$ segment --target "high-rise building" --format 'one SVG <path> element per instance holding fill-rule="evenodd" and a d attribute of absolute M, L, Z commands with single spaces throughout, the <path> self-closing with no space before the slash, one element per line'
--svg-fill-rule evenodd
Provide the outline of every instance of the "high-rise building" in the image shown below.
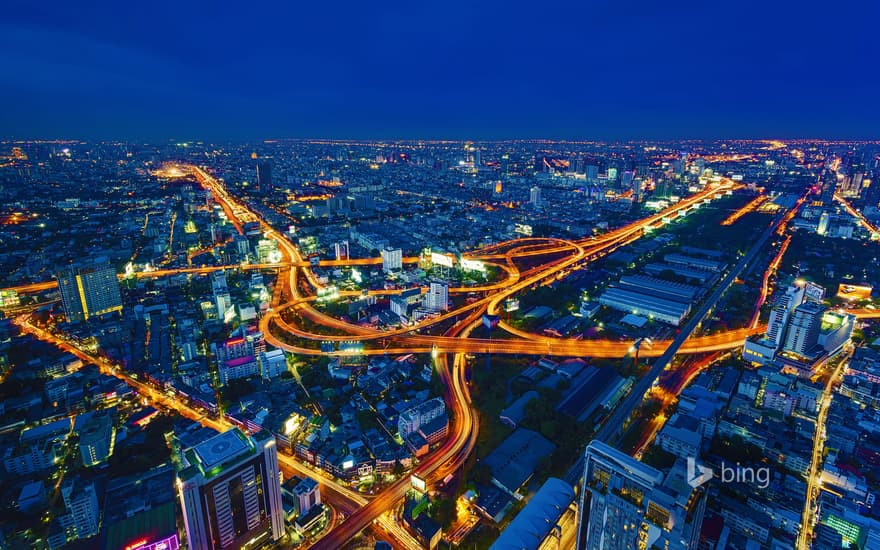
<path fill-rule="evenodd" d="M 257 360 L 258 351 L 255 346 L 256 338 L 252 335 L 231 338 L 220 344 L 212 344 L 217 362 L 218 373 L 221 384 L 226 385 L 231 380 L 254 376 L 259 373 L 259 364 Z"/>
<path fill-rule="evenodd" d="M 122 310 L 122 300 L 117 275 L 113 267 L 106 258 L 97 258 L 92 260 L 72 265 L 60 271 L 57 275 L 58 283 L 64 309 L 69 322 L 82 322 L 94 317 Z"/>
<path fill-rule="evenodd" d="M 217 271 L 212 278 L 212 289 L 218 318 L 224 322 L 226 313 L 233 305 L 231 297 L 228 288 L 225 273 L 221 271 Z"/>
<path fill-rule="evenodd" d="M 109 414 L 94 414 L 79 431 L 79 448 L 82 461 L 86 467 L 94 466 L 105 461 L 112 455 L 115 439 L 115 428 Z"/>
<path fill-rule="evenodd" d="M 266 161 L 258 162 L 256 169 L 258 190 L 261 194 L 266 194 L 272 191 L 272 167 L 270 162 Z"/>
<path fill-rule="evenodd" d="M 795 308 L 790 321 L 783 348 L 800 356 L 808 356 L 811 350 L 817 346 L 822 322 L 822 316 L 826 309 L 823 305 L 813 302 L 804 302 Z"/>
<path fill-rule="evenodd" d="M 312 478 L 306 477 L 294 487 L 293 492 L 297 500 L 298 512 L 300 516 L 305 516 L 315 506 L 321 503 L 320 491 L 318 483 Z"/>
<path fill-rule="evenodd" d="M 836 172 L 831 170 L 826 170 L 823 174 L 820 195 L 820 200 L 824 206 L 828 206 L 832 205 L 837 188 L 838 177 Z"/>
<path fill-rule="evenodd" d="M 65 533 L 68 542 L 79 539 L 88 538 L 98 533 L 100 521 L 100 512 L 97 495 L 94 483 L 78 479 L 63 483 L 61 493 L 66 509 L 66 514 L 58 518 L 60 524 Z"/>
<path fill-rule="evenodd" d="M 177 516 L 174 489 L 175 472 L 171 464 L 167 463 L 153 469 L 123 478 L 115 478 L 108 482 L 103 507 L 102 531 L 100 549 L 107 550 L 133 549 L 144 550 L 181 550 L 176 521 Z"/>
<path fill-rule="evenodd" d="M 264 379 L 272 379 L 277 377 L 287 371 L 287 366 L 286 357 L 284 351 L 279 348 L 259 353 L 261 374 Z"/>
<path fill-rule="evenodd" d="M 688 482 L 685 461 L 680 458 L 667 474 L 642 463 L 604 443 L 594 440 L 586 447 L 585 468 L 578 517 L 577 550 L 621 550 L 659 548 L 684 550 L 696 548 L 706 504 L 706 494 L 700 486 L 692 487 Z"/>
<path fill-rule="evenodd" d="M 438 397 L 424 402 L 400 413 L 398 421 L 398 432 L 402 438 L 406 438 L 406 436 L 419 430 L 422 425 L 430 423 L 431 421 L 444 415 L 446 410 L 444 400 Z"/>
<path fill-rule="evenodd" d="M 181 453 L 181 465 L 177 475 L 177 488 L 182 510 L 189 548 L 196 550 L 255 548 L 280 539 L 284 533 L 284 512 L 282 507 L 280 478 L 275 441 L 271 434 L 264 430 L 249 437 L 237 428 L 233 428 Z"/>
<path fill-rule="evenodd" d="M 533 186 L 530 190 L 530 203 L 536 208 L 540 208 L 542 205 L 542 195 L 541 188 L 537 186 Z"/>
<path fill-rule="evenodd" d="M 388 273 L 402 269 L 402 250 L 398 248 L 392 248 L 388 247 L 381 251 L 383 272 Z"/>
<path fill-rule="evenodd" d="M 448 283 L 436 281 L 430 283 L 429 289 L 425 297 L 425 307 L 433 311 L 446 311 L 448 308 Z"/>
<path fill-rule="evenodd" d="M 800 284 L 792 284 L 778 300 L 771 311 L 766 334 L 769 340 L 772 341 L 777 349 L 782 345 L 785 340 L 786 330 L 790 316 L 794 309 L 804 302 L 805 290 L 805 286 Z"/>
<path fill-rule="evenodd" d="M 827 233 L 830 221 L 830 212 L 822 212 L 818 223 L 816 231 L 818 235 L 823 236 Z"/>
<path fill-rule="evenodd" d="M 335 256 L 336 260 L 345 260 L 349 259 L 349 242 L 346 240 L 334 244 L 335 252 Z"/>

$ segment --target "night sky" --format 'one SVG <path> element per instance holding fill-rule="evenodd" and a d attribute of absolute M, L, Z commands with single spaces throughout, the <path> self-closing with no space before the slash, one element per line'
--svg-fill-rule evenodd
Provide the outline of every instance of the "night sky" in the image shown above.
<path fill-rule="evenodd" d="M 582 138 L 586 139 L 759 137 L 876 138 L 880 127 L 880 67 L 877 1 L 831 2 L 676 0 L 637 0 L 563 2 L 385 2 L 291 1 L 275 4 L 260 1 L 168 2 L 115 2 L 7 2 L 0 18 L 0 138 L 139 138 L 240 139 L 280 137 L 351 138 Z"/>

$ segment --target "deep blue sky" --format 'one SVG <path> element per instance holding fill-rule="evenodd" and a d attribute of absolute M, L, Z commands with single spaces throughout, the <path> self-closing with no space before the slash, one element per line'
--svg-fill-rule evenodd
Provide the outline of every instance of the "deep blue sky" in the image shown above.
<path fill-rule="evenodd" d="M 0 137 L 201 138 L 243 139 L 276 137 L 573 138 L 783 137 L 880 138 L 878 6 L 874 0 L 821 3 L 783 0 L 633 0 L 562 2 L 391 2 L 289 1 L 272 4 L 258 0 L 199 2 L 113 2 L 11 2 L 4 6 L 0 29 Z"/>

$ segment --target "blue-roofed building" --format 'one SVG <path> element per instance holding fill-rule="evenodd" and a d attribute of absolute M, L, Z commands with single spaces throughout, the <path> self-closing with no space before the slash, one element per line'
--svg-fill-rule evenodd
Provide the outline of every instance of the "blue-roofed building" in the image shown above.
<path fill-rule="evenodd" d="M 541 487 L 519 514 L 515 517 L 490 548 L 490 550 L 537 550 L 552 532 L 559 529 L 558 522 L 574 500 L 575 494 L 571 485 L 558 478 L 549 478 Z"/>
<path fill-rule="evenodd" d="M 539 397 L 538 391 L 531 390 L 526 392 L 500 413 L 500 421 L 505 424 L 515 429 L 522 420 L 525 416 L 526 405 L 533 400 Z"/>
<path fill-rule="evenodd" d="M 523 498 L 516 491 L 534 475 L 535 469 L 542 459 L 551 455 L 557 446 L 536 432 L 522 428 L 518 428 L 510 435 L 484 459 L 484 463 L 492 470 L 492 480 L 494 484 L 518 499 Z"/>
<path fill-rule="evenodd" d="M 602 405 L 609 394 L 622 380 L 615 370 L 611 368 L 598 368 L 590 366 L 586 375 L 579 378 L 579 383 L 572 388 L 561 402 L 557 405 L 556 410 L 581 422 L 587 419 Z"/>

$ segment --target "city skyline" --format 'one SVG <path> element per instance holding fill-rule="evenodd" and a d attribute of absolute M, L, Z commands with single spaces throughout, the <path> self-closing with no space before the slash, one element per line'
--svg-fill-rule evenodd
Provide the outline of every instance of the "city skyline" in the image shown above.
<path fill-rule="evenodd" d="M 0 527 L 0 548 L 131 550 L 551 550 L 880 550 L 880 113 L 877 104 L 880 3 L 862 1 L 833 3 L 600 0 L 530 3 L 452 0 L 443 3 L 96 2 L 51 2 L 5 5 L 0 26 Z"/>

